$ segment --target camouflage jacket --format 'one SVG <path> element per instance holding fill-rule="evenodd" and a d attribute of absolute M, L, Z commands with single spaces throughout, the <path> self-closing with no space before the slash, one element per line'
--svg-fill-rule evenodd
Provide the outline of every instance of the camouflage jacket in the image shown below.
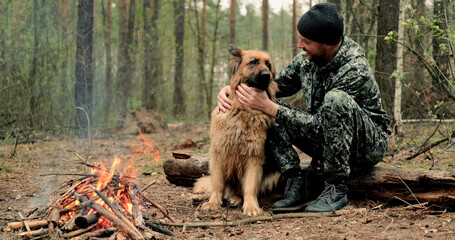
<path fill-rule="evenodd" d="M 288 125 L 292 125 L 294 129 L 299 129 L 303 127 L 313 125 L 319 121 L 317 112 L 322 103 L 327 92 L 333 90 L 340 90 L 345 92 L 350 95 L 372 120 L 377 127 L 390 134 L 390 121 L 386 113 L 381 106 L 381 97 L 378 85 L 374 78 L 373 73 L 365 57 L 364 52 L 361 46 L 345 35 L 343 41 L 338 51 L 331 62 L 321 68 L 314 63 L 307 60 L 306 52 L 299 53 L 288 66 L 279 73 L 276 79 L 279 89 L 276 97 L 284 97 L 293 95 L 302 89 L 306 102 L 309 114 L 280 105 L 275 121 Z M 318 128 L 313 130 L 317 132 Z"/>

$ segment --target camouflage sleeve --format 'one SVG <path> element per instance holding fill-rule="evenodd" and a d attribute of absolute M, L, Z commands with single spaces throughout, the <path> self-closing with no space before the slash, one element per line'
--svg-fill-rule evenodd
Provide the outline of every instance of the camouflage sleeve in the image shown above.
<path fill-rule="evenodd" d="M 302 65 L 305 64 L 304 61 L 307 56 L 302 53 L 297 55 L 289 65 L 281 71 L 275 79 L 278 85 L 279 90 L 277 93 L 277 98 L 285 97 L 293 95 L 302 89 L 301 81 L 299 76 L 301 71 Z"/>
<path fill-rule="evenodd" d="M 277 114 L 274 121 L 278 124 L 285 125 L 287 129 L 292 132 L 305 132 L 309 134 L 318 134 L 320 130 L 321 122 L 321 118 L 319 114 L 312 115 L 300 109 L 291 106 L 283 101 L 277 100 L 277 103 L 281 106 L 279 106 Z"/>
<path fill-rule="evenodd" d="M 385 111 L 383 109 L 381 105 L 381 96 L 378 85 L 374 79 L 373 75 L 369 70 L 368 65 L 361 60 L 351 62 L 351 68 L 345 70 L 341 69 L 340 77 L 334 84 L 333 89 L 337 89 L 345 92 L 354 98 L 354 99 L 370 118 L 386 132 L 390 132 L 389 125 L 390 122 Z"/>

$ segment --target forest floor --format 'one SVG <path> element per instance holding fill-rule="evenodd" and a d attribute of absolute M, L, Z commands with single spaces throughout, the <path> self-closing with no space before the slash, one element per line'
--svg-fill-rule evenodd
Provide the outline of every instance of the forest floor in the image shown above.
<path fill-rule="evenodd" d="M 162 235 L 162 239 L 368 239 L 421 239 L 425 238 L 444 239 L 455 239 L 455 212 L 445 212 L 436 214 L 432 211 L 407 209 L 405 204 L 391 206 L 386 202 L 364 200 L 351 200 L 346 209 L 353 211 L 337 217 L 316 217 L 294 218 L 250 223 L 233 227 L 200 227 L 196 228 L 166 227 L 173 231 L 172 237 Z M 19 144 L 15 152 L 15 157 L 10 157 L 15 148 L 14 139 L 0 141 L 0 224 L 1 230 L 9 222 L 19 219 L 17 211 L 29 212 L 50 202 L 49 196 L 67 179 L 77 177 L 66 175 L 53 175 L 51 174 L 89 173 L 90 169 L 80 163 L 75 153 L 81 155 L 91 163 L 96 163 L 103 160 L 108 167 L 116 155 L 122 158 L 124 162 L 128 162 L 137 147 L 143 146 L 140 136 L 125 134 L 100 134 L 94 133 L 90 146 L 87 139 L 80 139 L 67 136 L 43 136 L 36 143 Z M 208 222 L 231 221 L 248 218 L 241 213 L 241 209 L 225 207 L 216 212 L 203 212 L 191 203 L 191 188 L 172 185 L 166 179 L 162 167 L 163 161 L 172 157 L 172 151 L 189 138 L 197 145 L 193 150 L 207 152 L 209 145 L 209 125 L 202 123 L 180 123 L 172 124 L 156 133 L 144 135 L 160 148 L 161 160 L 156 163 L 151 154 L 144 152 L 136 154 L 134 165 L 137 172 L 139 187 L 144 187 L 155 181 L 157 182 L 143 193 L 168 210 L 170 216 L 180 222 Z M 389 156 L 385 158 L 381 165 L 403 168 L 415 167 L 439 169 L 455 172 L 455 145 L 451 142 L 443 144 L 432 150 L 432 161 L 425 154 L 408 161 L 403 161 L 435 131 L 429 142 L 434 142 L 455 129 L 455 124 L 441 125 L 435 132 L 436 124 L 406 124 L 405 129 L 406 136 L 398 143 L 391 139 Z M 0 232 L 0 239 L 17 239 L 17 232 Z M 271 216 L 270 202 L 261 201 L 264 216 Z M 160 212 L 156 210 L 156 222 L 170 222 Z M 358 209 L 366 209 L 366 211 L 355 211 Z"/>

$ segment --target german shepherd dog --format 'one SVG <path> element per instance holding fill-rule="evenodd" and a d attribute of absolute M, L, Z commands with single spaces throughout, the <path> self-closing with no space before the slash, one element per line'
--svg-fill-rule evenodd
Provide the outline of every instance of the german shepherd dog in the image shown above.
<path fill-rule="evenodd" d="M 274 100 L 278 88 L 274 80 L 275 72 L 271 57 L 268 53 L 256 50 L 243 50 L 231 44 L 229 48 L 229 58 L 231 70 L 230 91 L 229 97 L 232 102 L 231 109 L 225 113 L 213 111 L 211 117 L 210 137 L 211 139 L 209 168 L 210 176 L 199 179 L 194 188 L 194 192 L 200 192 L 205 190 L 211 192 L 209 201 L 202 205 L 202 210 L 215 210 L 220 208 L 223 199 L 227 199 L 232 206 L 239 206 L 243 200 L 243 213 L 250 216 L 255 216 L 263 212 L 258 203 L 258 194 L 270 190 L 275 187 L 280 176 L 280 172 L 263 172 L 263 166 L 265 162 L 265 143 L 268 130 L 273 122 L 273 118 L 260 111 L 254 110 L 241 104 L 237 98 L 236 93 L 237 86 L 244 82 L 251 87 L 266 91 L 270 99 Z"/>

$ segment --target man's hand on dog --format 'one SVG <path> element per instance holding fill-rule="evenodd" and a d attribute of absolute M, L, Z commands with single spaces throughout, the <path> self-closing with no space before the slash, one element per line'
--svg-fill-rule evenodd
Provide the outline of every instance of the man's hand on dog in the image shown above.
<path fill-rule="evenodd" d="M 241 103 L 253 109 L 262 111 L 270 116 L 275 117 L 278 110 L 279 105 L 270 100 L 266 92 L 262 90 L 255 88 L 249 87 L 245 84 L 242 84 L 237 87 L 236 93 L 240 102 Z M 218 106 L 217 107 L 217 113 L 221 112 L 225 112 L 231 108 L 232 102 L 229 98 L 230 90 L 230 86 L 226 86 L 222 88 L 217 97 Z"/>
<path fill-rule="evenodd" d="M 230 87 L 228 86 L 224 86 L 220 91 L 217 97 L 218 106 L 217 107 L 217 113 L 221 112 L 225 112 L 231 108 L 232 102 L 229 98 L 228 98 L 230 94 Z"/>
<path fill-rule="evenodd" d="M 236 92 L 238 98 L 241 103 L 255 110 L 261 111 L 273 117 L 275 117 L 277 113 L 279 105 L 275 103 L 270 99 L 265 91 L 250 87 L 243 83 L 237 87 Z"/>

